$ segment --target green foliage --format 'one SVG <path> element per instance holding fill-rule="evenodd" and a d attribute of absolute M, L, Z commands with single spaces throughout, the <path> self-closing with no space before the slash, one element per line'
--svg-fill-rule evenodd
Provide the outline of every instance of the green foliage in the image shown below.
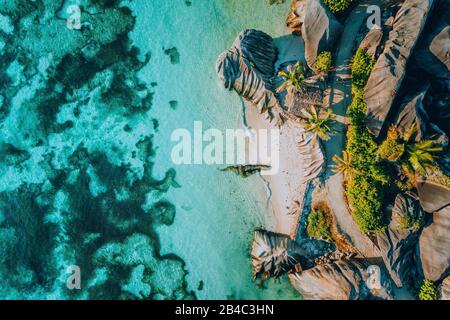
<path fill-rule="evenodd" d="M 306 131 L 314 133 L 315 139 L 316 140 L 319 138 L 323 140 L 329 140 L 336 131 L 332 127 L 335 116 L 330 108 L 326 113 L 322 114 L 313 106 L 308 110 L 304 109 L 300 110 L 306 119 L 305 127 Z"/>
<path fill-rule="evenodd" d="M 314 64 L 314 69 L 315 69 L 321 74 L 327 74 L 330 70 L 332 66 L 332 56 L 331 52 L 327 51 L 324 51 L 318 56 L 316 61 Z"/>
<path fill-rule="evenodd" d="M 384 230 L 386 225 L 385 218 L 382 213 L 382 205 L 384 196 L 380 190 L 382 190 L 380 183 L 376 182 L 371 176 L 362 174 L 356 174 L 354 178 L 348 181 L 347 186 L 347 197 L 352 210 L 352 214 L 361 231 L 369 233 L 370 232 L 380 232 Z"/>
<path fill-rule="evenodd" d="M 348 129 L 347 134 L 347 146 L 346 151 L 351 159 L 354 170 L 354 175 L 346 182 L 346 193 L 349 204 L 352 210 L 352 214 L 361 231 L 369 233 L 374 232 L 379 232 L 385 229 L 387 222 L 383 214 L 383 205 L 387 189 L 391 183 L 391 179 L 387 168 L 382 164 L 377 161 L 378 146 L 373 136 L 366 127 L 364 122 L 365 118 L 366 105 L 363 95 L 363 91 L 375 61 L 363 50 L 358 50 L 353 60 L 352 71 L 353 80 L 352 84 L 353 100 L 348 110 L 348 114 L 351 120 L 351 124 Z"/>
<path fill-rule="evenodd" d="M 437 300 L 437 288 L 433 282 L 429 280 L 424 280 L 419 290 L 418 296 L 419 300 Z"/>
<path fill-rule="evenodd" d="M 319 240 L 332 241 L 332 238 L 330 230 L 331 224 L 326 214 L 319 210 L 312 210 L 308 216 L 307 233 L 309 237 Z"/>
<path fill-rule="evenodd" d="M 353 59 L 352 68 L 352 84 L 355 90 L 360 90 L 364 88 L 366 84 L 375 63 L 375 60 L 369 55 L 365 49 L 358 49 Z"/>
<path fill-rule="evenodd" d="M 340 13 L 346 10 L 352 4 L 354 0 L 324 0 L 325 4 L 329 7 L 330 11 L 336 14 L 336 13 Z"/>
<path fill-rule="evenodd" d="M 400 143 L 399 144 L 396 140 L 386 139 L 381 145 L 378 152 L 379 156 L 383 159 L 385 159 L 391 161 L 398 161 L 404 153 L 405 149 L 404 145 Z"/>
<path fill-rule="evenodd" d="M 415 229 L 416 230 L 420 229 L 423 224 L 424 220 L 424 215 L 420 215 L 422 216 L 418 217 L 404 216 L 400 218 L 399 225 L 400 229 L 403 230 Z"/>
<path fill-rule="evenodd" d="M 302 64 L 298 62 L 293 66 L 289 65 L 286 71 L 282 70 L 283 71 L 278 72 L 278 77 L 283 78 L 283 83 L 277 88 L 276 92 L 279 93 L 283 91 L 283 90 L 287 90 L 288 94 L 292 94 L 300 90 L 304 85 L 305 77 Z"/>
<path fill-rule="evenodd" d="M 337 156 L 339 155 L 334 155 L 332 159 L 334 163 L 332 166 L 332 171 L 336 173 L 342 174 L 346 176 L 350 179 L 352 178 L 355 171 L 354 165 L 353 165 L 351 156 L 347 151 L 343 151 L 342 157 Z"/>
<path fill-rule="evenodd" d="M 437 145 L 433 140 L 425 139 L 418 142 L 415 139 L 418 129 L 418 125 L 413 123 L 412 127 L 401 136 L 398 129 L 395 126 L 390 128 L 387 139 L 381 144 L 378 154 L 382 159 L 398 162 L 399 164 L 407 174 L 413 175 L 416 173 L 426 176 L 428 175 L 427 169 L 436 166 L 434 160 L 436 157 L 435 153 L 442 151 L 444 149 Z"/>

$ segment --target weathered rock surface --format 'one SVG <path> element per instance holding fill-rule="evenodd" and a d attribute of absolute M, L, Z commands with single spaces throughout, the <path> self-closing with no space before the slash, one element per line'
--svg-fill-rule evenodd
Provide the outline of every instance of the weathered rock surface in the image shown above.
<path fill-rule="evenodd" d="M 389 34 L 389 39 L 386 43 L 384 51 L 380 56 L 375 65 L 365 90 L 365 97 L 367 104 L 367 114 L 369 127 L 374 134 L 378 136 L 391 110 L 397 93 L 402 83 L 405 76 L 405 69 L 408 61 L 427 20 L 428 12 L 432 9 L 433 0 L 406 0 L 398 12 L 394 20 L 393 29 Z"/>
<path fill-rule="evenodd" d="M 289 236 L 275 233 L 263 230 L 257 230 L 254 235 L 254 239 L 251 254 L 252 257 L 253 273 L 254 278 L 265 277 L 278 277 L 297 267 L 305 267 L 310 265 L 310 259 L 306 257 L 309 255 L 300 245 L 290 239 Z"/>
<path fill-rule="evenodd" d="M 417 93 L 409 97 L 405 97 L 399 111 L 399 115 L 397 119 L 396 124 L 399 129 L 403 133 L 407 132 L 414 124 L 418 124 L 418 131 L 416 139 L 421 141 L 426 135 L 430 120 L 424 108 L 424 99 L 429 87 L 429 84 Z"/>
<path fill-rule="evenodd" d="M 371 30 L 370 30 L 365 37 L 361 43 L 359 48 L 361 49 L 365 49 L 371 56 L 375 56 L 376 53 L 381 44 L 381 43 L 383 36 L 383 30 L 380 28 L 375 28 Z"/>
<path fill-rule="evenodd" d="M 422 231 L 419 242 L 420 256 L 424 277 L 429 280 L 436 281 L 442 279 L 450 274 L 450 206 L 449 206 L 433 214 L 433 222 Z"/>
<path fill-rule="evenodd" d="M 419 181 L 416 185 L 417 191 L 418 189 L 419 199 L 422 207 L 426 212 L 431 213 L 438 211 L 447 206 L 450 205 L 450 190 L 443 186 L 426 180 L 424 181 Z"/>
<path fill-rule="evenodd" d="M 414 63 L 423 70 L 433 77 L 450 79 L 450 11 L 447 9 L 449 4 L 447 0 L 435 0 L 436 3 L 432 13 L 431 18 L 424 31 L 426 36 L 418 43 L 418 46 L 414 53 Z"/>
<path fill-rule="evenodd" d="M 277 58 L 277 51 L 272 38 L 264 32 L 250 29 L 241 32 L 234 42 L 231 48 L 221 54 L 216 63 L 216 70 L 219 78 L 227 89 L 233 89 L 240 95 L 249 100 L 258 107 L 261 113 L 266 113 L 270 119 L 279 118 L 280 107 L 279 102 L 274 92 L 274 76 L 275 74 L 274 65 Z"/>
<path fill-rule="evenodd" d="M 387 231 L 377 236 L 378 244 L 387 269 L 393 281 L 398 287 L 402 287 L 417 274 L 416 249 L 420 233 L 418 229 L 411 228 L 406 230 L 404 224 L 404 219 L 409 218 L 420 219 L 424 217 L 424 212 L 417 200 L 405 195 L 398 195 L 392 210 L 392 219 Z"/>
<path fill-rule="evenodd" d="M 446 278 L 445 278 L 441 285 L 439 286 L 438 291 L 438 299 L 441 300 L 450 300 L 450 276 Z"/>
<path fill-rule="evenodd" d="M 300 30 L 305 43 L 305 57 L 308 64 L 312 69 L 318 55 L 319 54 L 324 51 L 331 51 L 342 30 L 342 26 L 324 3 L 323 0 L 300 0 L 292 2 L 291 12 L 288 17 L 287 22 L 288 27 L 296 31 Z"/>
<path fill-rule="evenodd" d="M 369 265 L 355 259 L 349 260 L 341 260 L 330 264 L 320 265 L 300 273 L 293 273 L 289 274 L 289 279 L 292 284 L 303 296 L 306 300 L 354 300 L 367 299 L 375 296 L 384 299 L 392 299 L 392 295 L 391 290 L 392 286 L 388 277 L 381 271 L 381 288 L 371 291 L 367 286 L 366 282 L 370 276 L 367 269 Z"/>

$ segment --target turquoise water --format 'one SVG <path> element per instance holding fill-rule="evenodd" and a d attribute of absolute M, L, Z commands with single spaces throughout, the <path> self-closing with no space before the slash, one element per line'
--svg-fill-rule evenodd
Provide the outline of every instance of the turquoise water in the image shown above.
<path fill-rule="evenodd" d="M 179 128 L 192 129 L 195 120 L 202 121 L 204 128 L 241 128 L 242 101 L 237 95 L 222 88 L 215 74 L 215 62 L 218 55 L 229 46 L 242 28 L 258 28 L 276 37 L 285 33 L 284 20 L 288 4 L 270 7 L 262 0 L 231 1 L 193 0 L 189 6 L 187 1 L 145 0 L 128 2 L 116 0 L 100 1 L 81 0 L 22 2 L 0 1 L 0 299 L 168 299 L 299 298 L 286 279 L 261 284 L 251 281 L 250 249 L 253 229 L 263 226 L 270 229 L 273 222 L 266 208 L 265 186 L 257 176 L 243 180 L 230 173 L 220 172 L 216 166 L 175 166 L 170 159 L 172 130 Z M 67 28 L 65 7 L 81 6 L 80 29 Z M 79 289 L 67 285 L 73 273 L 69 270 L 80 270 Z"/>
<path fill-rule="evenodd" d="M 289 5 L 269 6 L 262 0 L 231 1 L 227 0 L 214 1 L 194 0 L 189 8 L 182 0 L 177 2 L 161 0 L 146 1 L 139 0 L 130 5 L 137 18 L 136 25 L 131 35 L 133 42 L 144 52 L 151 52 L 151 61 L 138 75 L 147 82 L 157 81 L 154 112 L 160 124 L 155 140 L 158 147 L 154 174 L 162 176 L 171 165 L 170 156 L 171 148 L 170 135 L 177 127 L 192 130 L 194 120 L 202 120 L 204 128 L 241 128 L 241 99 L 234 93 L 223 90 L 215 74 L 215 62 L 220 53 L 229 47 L 239 32 L 247 27 L 263 30 L 274 37 L 286 34 L 284 19 Z M 188 273 L 187 280 L 190 288 L 195 289 L 200 281 L 204 282 L 203 290 L 196 292 L 199 298 L 218 299 L 229 297 L 252 299 L 257 298 L 289 298 L 298 297 L 286 280 L 276 283 L 269 283 L 269 289 L 263 291 L 252 281 L 249 255 L 252 233 L 255 227 L 270 226 L 272 222 L 266 208 L 265 189 L 259 178 L 255 177 L 244 180 L 231 174 L 219 172 L 217 167 L 199 166 L 176 166 L 177 180 L 181 185 L 181 189 L 173 189 L 164 196 L 178 207 L 174 226 L 158 228 L 163 252 L 174 252 L 185 260 Z M 179 53 L 181 63 L 173 65 L 163 50 L 175 47 Z M 178 102 L 178 108 L 173 111 L 168 103 L 173 100 Z"/>

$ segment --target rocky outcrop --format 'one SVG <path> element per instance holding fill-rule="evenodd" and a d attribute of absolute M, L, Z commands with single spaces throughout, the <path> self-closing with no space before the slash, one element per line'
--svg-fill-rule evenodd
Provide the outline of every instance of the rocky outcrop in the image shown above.
<path fill-rule="evenodd" d="M 400 108 L 400 112 L 396 122 L 396 125 L 400 130 L 402 134 L 406 132 L 414 125 L 418 125 L 418 132 L 416 138 L 419 141 L 425 138 L 430 121 L 428 116 L 424 108 L 424 99 L 430 85 L 428 85 L 417 93 L 409 97 L 406 97 Z"/>
<path fill-rule="evenodd" d="M 439 281 L 450 274 L 450 206 L 449 206 L 433 214 L 433 222 L 422 231 L 419 242 L 420 256 L 423 273 L 425 278 L 434 281 Z"/>
<path fill-rule="evenodd" d="M 246 30 L 241 32 L 234 42 L 231 48 L 221 54 L 216 63 L 216 70 L 219 78 L 227 89 L 234 90 L 240 95 L 249 100 L 259 108 L 260 113 L 265 113 L 269 119 L 273 119 L 280 120 L 282 111 L 280 107 L 279 102 L 274 92 L 274 76 L 275 74 L 274 65 L 277 58 L 277 51 L 272 38 L 268 35 L 261 31 L 253 30 Z"/>
<path fill-rule="evenodd" d="M 289 279 L 292 284 L 303 296 L 306 300 L 359 300 L 368 299 L 372 297 L 379 297 L 383 299 L 392 299 L 391 289 L 392 287 L 388 277 L 381 270 L 380 287 L 375 285 L 374 289 L 370 290 L 367 285 L 368 280 L 370 276 L 367 263 L 354 259 L 350 260 L 341 260 L 330 264 L 320 265 L 300 273 L 295 273 L 289 274 Z"/>
<path fill-rule="evenodd" d="M 446 278 L 445 278 L 441 285 L 439 286 L 438 291 L 438 299 L 441 300 L 450 300 L 450 276 Z"/>
<path fill-rule="evenodd" d="M 295 242 L 290 239 L 289 236 L 275 233 L 263 230 L 257 230 L 254 235 L 254 239 L 251 253 L 253 269 L 253 277 L 258 278 L 279 277 L 295 268 L 300 269 L 311 265 L 311 261 L 308 257 L 308 253 Z"/>
<path fill-rule="evenodd" d="M 438 211 L 447 206 L 450 205 L 450 190 L 444 186 L 434 183 L 430 181 L 425 180 L 423 181 L 419 181 L 416 185 L 417 190 L 419 195 L 419 199 L 422 207 L 426 212 L 431 213 Z"/>
<path fill-rule="evenodd" d="M 379 28 L 374 28 L 369 31 L 361 43 L 359 48 L 367 51 L 370 56 L 375 56 L 377 51 L 380 47 L 383 36 L 383 29 Z"/>
<path fill-rule="evenodd" d="M 406 0 L 396 15 L 393 26 L 393 30 L 389 33 L 389 37 L 384 50 L 377 61 L 365 89 L 365 97 L 367 104 L 367 114 L 369 127 L 373 133 L 378 137 L 392 108 L 396 95 L 399 90 L 405 76 L 406 65 L 409 59 L 423 28 L 424 28 L 427 16 L 433 5 L 433 0 Z"/>
<path fill-rule="evenodd" d="M 322 51 L 331 51 L 342 30 L 342 26 L 324 3 L 323 0 L 300 0 L 292 2 L 291 11 L 288 17 L 287 22 L 288 27 L 295 31 L 300 31 L 305 44 L 305 57 L 308 65 L 312 68 L 317 57 Z"/>
<path fill-rule="evenodd" d="M 425 31 L 425 36 L 418 44 L 417 50 L 414 53 L 414 64 L 426 72 L 432 77 L 447 79 L 450 79 L 450 11 L 447 9 L 449 4 L 447 0 L 435 0 L 436 2 L 430 21 L 427 25 Z"/>
<path fill-rule="evenodd" d="M 323 152 L 321 146 L 320 141 L 315 141 L 314 134 L 310 132 L 304 132 L 299 135 L 297 144 L 300 155 L 299 161 L 303 164 L 303 175 L 302 182 L 307 182 L 312 180 L 316 178 L 321 175 L 324 169 L 325 160 Z"/>
<path fill-rule="evenodd" d="M 418 201 L 406 195 L 398 195 L 392 210 L 392 219 L 387 231 L 377 236 L 378 244 L 387 269 L 393 281 L 398 287 L 402 287 L 411 279 L 417 275 L 416 248 L 420 233 L 418 228 L 405 226 L 407 219 L 416 219 L 419 221 L 423 219 L 424 213 Z"/>

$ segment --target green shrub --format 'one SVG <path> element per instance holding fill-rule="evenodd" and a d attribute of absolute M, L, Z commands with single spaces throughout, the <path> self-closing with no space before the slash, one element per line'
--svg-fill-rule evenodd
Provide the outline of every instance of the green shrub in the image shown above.
<path fill-rule="evenodd" d="M 423 215 L 419 217 L 403 216 L 401 217 L 399 222 L 399 226 L 401 230 L 406 230 L 413 229 L 417 230 L 420 229 L 424 221 L 424 217 Z"/>
<path fill-rule="evenodd" d="M 382 185 L 370 176 L 365 174 L 357 173 L 352 179 L 348 181 L 346 194 L 352 210 L 352 215 L 355 221 L 362 232 L 373 233 L 381 232 L 385 229 L 386 225 L 385 217 L 382 213 L 382 208 L 384 196 L 380 190 L 382 190 Z"/>
<path fill-rule="evenodd" d="M 365 113 L 367 106 L 363 96 L 365 86 L 369 77 L 375 61 L 363 50 L 358 50 L 353 60 L 352 71 L 353 78 L 352 83 L 353 100 L 347 112 L 351 120 L 351 124 L 348 129 L 347 134 L 347 146 L 346 150 L 349 154 L 355 169 L 355 175 L 346 182 L 346 194 L 352 213 L 353 218 L 358 225 L 361 231 L 369 233 L 383 231 L 387 224 L 386 220 L 383 213 L 383 204 L 385 199 L 386 189 L 391 185 L 391 179 L 388 171 L 385 165 L 377 162 L 378 146 L 373 136 L 369 131 L 364 123 L 365 117 Z"/>
<path fill-rule="evenodd" d="M 330 70 L 332 66 L 332 56 L 331 52 L 327 51 L 324 51 L 318 56 L 316 61 L 314 64 L 314 69 L 316 69 L 319 73 L 323 74 L 327 74 Z"/>
<path fill-rule="evenodd" d="M 364 89 L 365 86 L 375 63 L 375 60 L 369 55 L 365 49 L 358 49 L 353 59 L 352 68 L 352 84 L 355 88 L 353 90 L 358 90 Z"/>
<path fill-rule="evenodd" d="M 387 139 L 381 144 L 381 145 L 378 151 L 378 155 L 379 155 L 381 159 L 385 159 L 391 161 L 397 161 L 401 158 L 405 151 L 405 145 L 401 143 L 400 144 L 397 140 Z"/>
<path fill-rule="evenodd" d="M 351 5 L 354 0 L 324 0 L 325 4 L 329 7 L 330 11 L 336 14 L 336 13 L 340 13 L 344 11 Z"/>
<path fill-rule="evenodd" d="M 419 290 L 418 296 L 419 300 L 437 300 L 437 289 L 433 282 L 429 280 L 424 280 Z"/>
<path fill-rule="evenodd" d="M 309 215 L 308 218 L 307 233 L 309 237 L 319 240 L 332 241 L 331 233 L 330 230 L 331 224 L 326 214 L 319 210 L 312 210 Z"/>

